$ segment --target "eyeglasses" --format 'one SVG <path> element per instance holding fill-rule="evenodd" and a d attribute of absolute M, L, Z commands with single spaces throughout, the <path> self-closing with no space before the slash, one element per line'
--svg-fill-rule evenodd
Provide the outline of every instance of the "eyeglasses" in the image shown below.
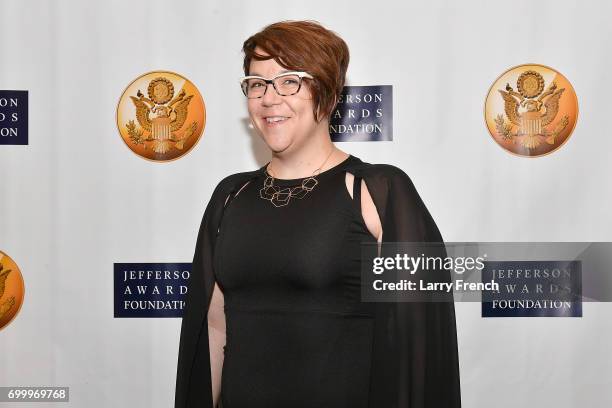
<path fill-rule="evenodd" d="M 305 72 L 299 71 L 293 71 L 289 72 L 283 73 L 269 79 L 258 76 L 246 76 L 240 79 L 241 88 L 245 96 L 250 99 L 254 99 L 263 97 L 267 90 L 268 84 L 272 84 L 278 95 L 283 96 L 289 96 L 298 93 L 301 87 L 303 77 L 304 78 L 313 79 L 313 76 Z"/>

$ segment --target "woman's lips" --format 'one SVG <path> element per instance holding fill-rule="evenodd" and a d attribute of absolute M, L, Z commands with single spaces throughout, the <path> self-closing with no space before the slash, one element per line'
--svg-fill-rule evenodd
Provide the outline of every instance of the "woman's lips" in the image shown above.
<path fill-rule="evenodd" d="M 291 118 L 278 115 L 279 116 L 271 116 L 265 117 L 263 118 L 264 122 L 267 127 L 276 127 L 280 126 L 286 122 L 286 121 Z"/>

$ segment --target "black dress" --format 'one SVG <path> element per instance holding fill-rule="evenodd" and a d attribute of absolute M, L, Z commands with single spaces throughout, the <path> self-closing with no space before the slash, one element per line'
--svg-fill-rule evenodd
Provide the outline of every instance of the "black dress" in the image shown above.
<path fill-rule="evenodd" d="M 368 303 L 360 303 L 360 242 L 365 241 L 375 242 L 346 188 L 344 172 L 340 171 L 345 162 L 317 175 L 318 185 L 302 199 L 291 198 L 286 206 L 275 207 L 271 202 L 259 197 L 265 177 L 263 172 L 243 189 L 226 209 L 217 240 L 215 269 L 217 280 L 224 294 L 226 323 L 226 344 L 222 378 L 222 408 L 317 407 L 366 407 L 370 365 L 373 315 Z M 284 188 L 300 185 L 304 179 L 282 180 L 276 179 L 273 184 Z"/>
<path fill-rule="evenodd" d="M 224 292 L 226 324 L 226 342 L 221 384 L 222 408 L 304 407 L 331 408 L 383 408 L 460 407 L 459 378 L 453 302 L 434 304 L 360 302 L 361 242 L 377 242 L 367 229 L 360 209 L 360 180 L 365 180 L 382 222 L 385 241 L 442 241 L 438 230 L 407 176 L 395 166 L 370 165 L 351 155 L 346 160 L 317 176 L 318 185 L 302 199 L 291 198 L 287 206 L 276 207 L 260 197 L 266 165 L 255 171 L 230 176 L 219 183 L 205 213 L 198 238 L 181 334 L 175 407 L 212 408 L 210 370 L 206 315 L 215 281 Z M 353 200 L 347 190 L 344 177 L 348 170 L 355 175 Z M 283 180 L 275 179 L 274 184 L 283 187 L 299 185 L 303 179 Z"/>

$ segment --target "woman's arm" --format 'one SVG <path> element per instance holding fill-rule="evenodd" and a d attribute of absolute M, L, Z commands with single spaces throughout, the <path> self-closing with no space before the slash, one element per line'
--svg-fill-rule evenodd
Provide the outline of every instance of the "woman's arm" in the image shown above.
<path fill-rule="evenodd" d="M 212 389 L 213 401 L 213 407 L 217 407 L 221 390 L 221 376 L 224 358 L 224 347 L 226 343 L 226 324 L 224 310 L 224 296 L 216 282 L 215 284 L 208 312 L 208 328 L 209 338 L 210 360 Z"/>

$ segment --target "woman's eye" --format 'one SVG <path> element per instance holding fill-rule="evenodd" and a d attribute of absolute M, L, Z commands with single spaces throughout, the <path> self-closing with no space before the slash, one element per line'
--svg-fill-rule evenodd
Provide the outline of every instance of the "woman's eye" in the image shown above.
<path fill-rule="evenodd" d="M 263 85 L 259 82 L 255 82 L 251 84 L 250 87 L 251 88 L 256 88 L 261 86 Z"/>
<path fill-rule="evenodd" d="M 297 81 L 293 79 L 286 79 L 284 82 L 285 85 L 292 85 L 297 84 Z"/>

